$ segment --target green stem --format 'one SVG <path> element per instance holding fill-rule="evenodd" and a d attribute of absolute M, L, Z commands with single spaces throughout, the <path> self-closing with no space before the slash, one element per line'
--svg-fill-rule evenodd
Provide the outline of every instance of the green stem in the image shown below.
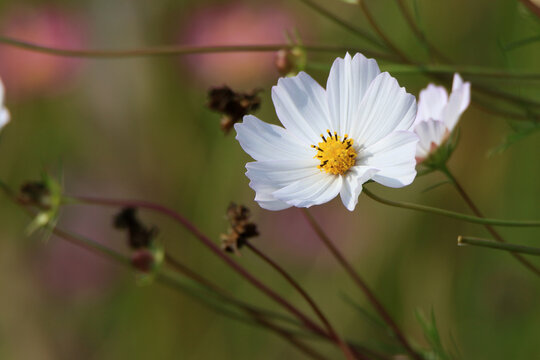
<path fill-rule="evenodd" d="M 417 25 L 407 7 L 404 0 L 396 0 L 403 16 L 411 29 L 417 38 L 426 48 L 429 52 L 431 54 L 443 61 L 447 62 L 447 58 L 434 46 L 429 42 L 424 33 Z"/>
<path fill-rule="evenodd" d="M 400 59 L 406 63 L 410 63 L 407 56 L 396 46 L 393 43 L 387 35 L 382 30 L 375 19 L 366 3 L 366 0 L 359 0 L 359 4 L 368 21 L 372 27 L 379 36 L 383 41 L 385 45 L 393 51 Z"/>
<path fill-rule="evenodd" d="M 299 0 L 303 3 L 324 17 L 354 34 L 359 36 L 371 44 L 376 46 L 382 49 L 386 49 L 386 46 L 382 43 L 375 37 L 368 32 L 364 30 L 354 26 L 346 22 L 335 15 L 326 9 L 311 0 Z"/>
<path fill-rule="evenodd" d="M 439 170 L 444 173 L 454 186 L 456 190 L 467 204 L 474 214 L 482 218 L 484 217 L 483 213 L 480 210 L 476 205 L 460 183 L 456 178 L 450 171 L 446 165 Z M 540 269 L 530 262 L 525 258 L 521 255 L 517 253 L 511 253 L 512 256 L 528 269 L 538 276 L 540 276 Z M 505 243 L 505 240 L 499 233 L 496 229 L 489 225 L 484 225 L 488 231 L 498 242 Z"/>
<path fill-rule="evenodd" d="M 540 256 L 540 248 L 531 247 L 527 246 L 496 242 L 496 241 L 474 237 L 458 236 L 458 246 L 470 245 L 483 247 L 507 251 L 513 253 L 519 253 Z"/>
<path fill-rule="evenodd" d="M 540 227 L 540 221 L 516 221 L 493 219 L 476 217 L 438 208 L 405 202 L 401 202 L 385 199 L 372 193 L 372 192 L 365 188 L 362 190 L 367 196 L 374 200 L 383 204 L 395 207 L 402 208 L 449 217 L 472 223 L 511 227 Z"/>
<path fill-rule="evenodd" d="M 298 45 L 284 44 L 252 45 L 233 45 L 211 46 L 166 46 L 124 50 L 82 50 L 64 49 L 45 46 L 3 36 L 0 36 L 0 44 L 3 44 L 31 51 L 52 55 L 67 57 L 105 59 L 114 59 L 144 57 L 175 56 L 197 54 L 217 53 L 240 52 L 271 52 L 283 49 L 293 49 Z M 362 52 L 372 57 L 385 58 L 389 55 L 360 48 L 335 45 L 302 45 L 301 47 L 307 51 L 316 52 L 348 52 L 346 51 Z"/>

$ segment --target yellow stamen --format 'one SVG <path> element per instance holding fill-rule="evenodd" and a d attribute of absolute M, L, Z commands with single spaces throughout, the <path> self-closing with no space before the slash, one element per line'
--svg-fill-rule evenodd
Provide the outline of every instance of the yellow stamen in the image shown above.
<path fill-rule="evenodd" d="M 357 154 L 353 146 L 353 140 L 348 138 L 346 133 L 342 140 L 335 131 L 333 135 L 328 129 L 329 138 L 325 138 L 322 134 L 320 135 L 323 141 L 318 143 L 317 145 L 312 145 L 312 148 L 317 149 L 317 154 L 313 157 L 321 161 L 318 168 L 332 174 L 337 175 L 343 174 L 351 168 L 355 163 Z"/>

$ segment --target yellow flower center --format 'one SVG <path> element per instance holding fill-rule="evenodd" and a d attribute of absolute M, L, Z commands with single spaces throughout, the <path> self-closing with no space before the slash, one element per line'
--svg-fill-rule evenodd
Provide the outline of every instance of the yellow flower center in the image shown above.
<path fill-rule="evenodd" d="M 318 143 L 318 145 L 312 145 L 312 148 L 316 149 L 318 153 L 314 156 L 321 162 L 318 168 L 332 174 L 337 175 L 343 174 L 351 168 L 355 163 L 357 154 L 353 146 L 353 140 L 348 138 L 347 134 L 344 135 L 343 139 L 334 132 L 333 136 L 328 129 L 327 132 L 329 136 L 327 139 L 323 134 L 320 135 L 323 141 Z"/>

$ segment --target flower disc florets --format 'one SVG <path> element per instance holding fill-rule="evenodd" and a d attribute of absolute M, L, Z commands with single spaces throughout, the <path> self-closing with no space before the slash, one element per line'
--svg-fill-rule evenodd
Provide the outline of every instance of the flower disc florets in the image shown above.
<path fill-rule="evenodd" d="M 328 139 L 322 134 L 320 135 L 323 141 L 318 143 L 318 146 L 312 145 L 313 148 L 317 149 L 317 154 L 314 156 L 322 163 L 317 167 L 327 173 L 337 175 L 341 175 L 348 171 L 356 162 L 357 153 L 353 147 L 353 140 L 348 138 L 346 133 L 342 140 L 335 131 L 333 134 L 327 129 Z"/>

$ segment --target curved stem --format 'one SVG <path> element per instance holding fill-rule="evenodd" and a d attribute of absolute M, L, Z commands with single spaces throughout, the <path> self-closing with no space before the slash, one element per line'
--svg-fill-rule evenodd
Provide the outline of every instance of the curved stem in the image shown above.
<path fill-rule="evenodd" d="M 350 348 L 339 336 L 326 317 L 312 298 L 282 267 L 252 244 L 250 242 L 246 242 L 245 246 L 261 259 L 268 264 L 275 270 L 302 296 L 312 309 L 317 316 L 322 322 L 330 334 L 340 346 L 348 359 L 353 359 L 355 358 Z"/>
<path fill-rule="evenodd" d="M 96 255 L 107 259 L 127 267 L 132 268 L 131 262 L 129 258 L 94 241 L 81 236 L 70 233 L 55 226 L 50 226 L 49 228 L 53 234 L 75 245 L 88 250 Z M 253 316 L 256 322 L 266 327 L 275 332 L 298 349 L 315 360 L 326 360 L 326 358 L 299 340 L 290 332 L 266 320 L 262 314 L 268 314 L 267 311 L 254 308 L 228 296 L 229 301 L 245 310 L 249 314 Z M 202 277 L 181 264 L 173 260 L 170 256 L 166 256 L 166 260 L 185 275 L 216 292 L 222 297 L 227 294 Z M 156 273 L 156 279 L 165 285 L 169 285 L 182 291 L 195 296 L 192 292 L 188 291 L 184 285 L 180 283 L 173 277 L 163 272 Z M 18 204 L 31 215 L 29 210 L 23 205 L 19 204 L 13 191 L 4 183 L 0 181 L 0 187 L 3 191 L 14 203 Z M 207 301 L 204 303 L 211 307 Z"/>
<path fill-rule="evenodd" d="M 447 167 L 446 167 L 441 170 L 447 177 L 451 182 L 454 186 L 457 191 L 473 212 L 479 217 L 483 218 L 483 214 L 473 201 L 472 199 L 458 181 L 453 175 Z M 511 252 L 511 255 L 528 269 L 538 276 L 540 276 L 540 269 L 531 263 L 521 255 L 517 253 Z M 490 224 L 485 224 L 485 227 L 495 240 L 502 243 L 506 242 L 496 229 L 489 225 Z"/>
<path fill-rule="evenodd" d="M 395 207 L 402 208 L 449 217 L 465 221 L 467 222 L 485 225 L 490 225 L 510 227 L 540 227 L 540 221 L 517 221 L 493 219 L 467 215 L 451 211 L 418 204 L 388 200 L 374 194 L 364 187 L 362 192 L 372 199 L 383 204 Z"/>
<path fill-rule="evenodd" d="M 274 314 L 269 314 L 265 311 L 255 308 L 250 305 L 238 300 L 228 291 L 213 283 L 170 256 L 166 253 L 164 262 L 180 273 L 209 289 L 228 301 L 229 302 L 239 307 L 250 316 L 259 324 L 268 328 L 300 350 L 305 354 L 314 359 L 321 360 L 326 358 L 299 340 L 290 332 L 274 324 L 266 319 L 267 316 L 274 317 Z"/>
<path fill-rule="evenodd" d="M 99 198 L 83 197 L 72 197 L 70 198 L 81 203 L 112 207 L 134 207 L 153 211 L 164 215 L 173 219 L 182 225 L 191 233 L 206 247 L 231 268 L 255 287 L 297 318 L 308 328 L 314 332 L 323 336 L 326 332 L 295 307 L 267 286 L 232 259 L 226 254 L 211 240 L 205 235 L 192 223 L 174 210 L 162 205 L 144 201 L 103 199 Z"/>
<path fill-rule="evenodd" d="M 67 57 L 105 59 L 111 59 L 143 57 L 175 56 L 197 54 L 238 52 L 271 52 L 283 49 L 291 49 L 298 45 L 284 44 L 252 45 L 228 45 L 206 46 L 166 46 L 124 50 L 83 50 L 65 49 L 45 46 L 3 36 L 0 36 L 0 44 L 3 44 L 31 51 L 52 55 Z M 382 58 L 388 58 L 388 55 L 373 51 L 357 48 L 345 46 L 327 45 L 301 45 L 304 50 L 315 52 L 337 52 L 356 51 L 363 52 L 370 56 Z"/>
<path fill-rule="evenodd" d="M 388 325 L 398 340 L 409 354 L 415 359 L 422 360 L 422 358 L 410 345 L 403 333 L 385 308 L 380 302 L 365 282 L 344 257 L 307 209 L 303 207 L 302 212 L 309 223 L 320 239 L 340 264 L 346 271 L 368 299 L 377 312 Z"/>
<path fill-rule="evenodd" d="M 540 248 L 531 247 L 527 246 L 510 244 L 506 243 L 502 243 L 491 240 L 475 237 L 459 236 L 457 242 L 459 246 L 471 245 L 507 251 L 513 253 L 520 253 L 538 256 L 540 256 Z"/>
<path fill-rule="evenodd" d="M 366 3 L 366 0 L 359 0 L 359 4 L 361 8 L 367 19 L 372 27 L 383 41 L 388 48 L 389 48 L 405 62 L 410 63 L 406 55 L 396 46 L 393 43 L 382 30 L 379 26 L 377 22 Z"/>
<path fill-rule="evenodd" d="M 339 25 L 349 31 L 361 37 L 373 45 L 386 50 L 386 46 L 383 44 L 376 38 L 366 31 L 362 29 L 356 27 L 346 22 L 335 15 L 326 9 L 311 0 L 299 0 L 303 3 L 324 17 Z"/>
<path fill-rule="evenodd" d="M 447 61 L 447 58 L 435 47 L 429 42 L 425 35 L 416 24 L 413 18 L 406 5 L 404 0 L 396 0 L 400 9 L 402 14 L 410 28 L 413 32 L 417 38 L 417 39 L 421 41 L 431 54 L 443 61 Z"/>

